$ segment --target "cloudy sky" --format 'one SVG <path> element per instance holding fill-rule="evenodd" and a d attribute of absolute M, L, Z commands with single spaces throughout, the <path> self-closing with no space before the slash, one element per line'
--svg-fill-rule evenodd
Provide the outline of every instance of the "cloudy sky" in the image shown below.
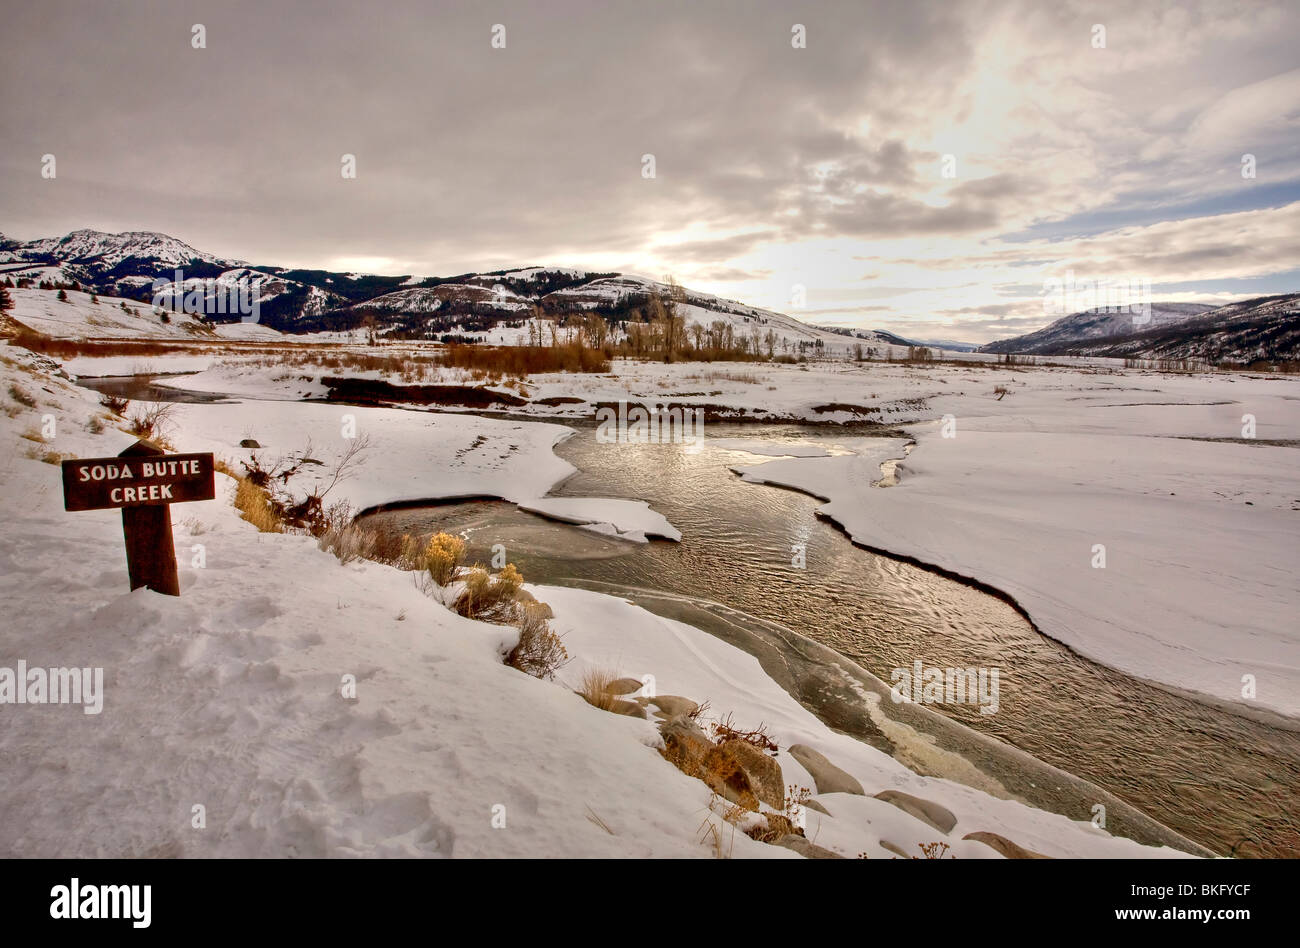
<path fill-rule="evenodd" d="M 53 2 L 5 4 L 0 45 L 0 233 L 26 240 L 83 228 L 164 231 L 208 252 L 264 264 L 433 276 L 542 263 L 675 276 L 685 284 L 831 325 L 884 328 L 917 338 L 989 341 L 1043 326 L 1046 279 L 1150 280 L 1154 300 L 1219 301 L 1300 288 L 1300 3 L 1282 2 L 828 2 L 551 0 L 520 3 L 382 2 Z M 44 154 L 56 155 L 57 178 L 40 177 Z M 355 155 L 356 178 L 342 177 L 342 155 Z M 193 25 L 203 24 L 207 48 L 193 48 Z M 800 23 L 807 47 L 791 44 Z"/>

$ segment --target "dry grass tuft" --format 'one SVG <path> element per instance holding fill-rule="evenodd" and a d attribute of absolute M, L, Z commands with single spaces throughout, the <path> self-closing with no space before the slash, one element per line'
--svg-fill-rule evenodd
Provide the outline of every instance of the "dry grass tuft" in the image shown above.
<path fill-rule="evenodd" d="M 17 384 L 14 383 L 9 386 L 8 392 L 10 397 L 16 402 L 28 408 L 35 408 L 37 404 L 35 397 Z"/>
<path fill-rule="evenodd" d="M 128 421 L 128 427 L 131 433 L 143 439 L 165 439 L 167 430 L 170 426 L 175 407 L 174 403 L 154 403 L 137 411 Z"/>
<path fill-rule="evenodd" d="M 547 618 L 549 610 L 544 604 L 535 602 L 516 604 L 514 622 L 520 633 L 519 642 L 505 655 L 505 664 L 538 678 L 549 680 L 570 658 L 559 637 L 551 628 Z"/>
<path fill-rule="evenodd" d="M 126 411 L 129 406 L 129 401 L 126 397 L 109 394 L 102 394 L 100 400 L 100 404 L 115 415 L 124 416 Z"/>
<path fill-rule="evenodd" d="M 53 465 L 60 465 L 62 461 L 71 456 L 62 454 L 49 449 L 48 447 L 33 445 L 25 450 L 25 457 L 32 459 L 39 460 L 45 463 Z"/>
<path fill-rule="evenodd" d="M 928 860 L 943 859 L 945 858 L 952 859 L 956 857 L 947 855 L 950 846 L 946 843 L 936 841 L 926 844 L 917 844 L 923 855 L 919 857 L 913 855 L 912 859 L 923 859 Z"/>
<path fill-rule="evenodd" d="M 778 755 L 779 749 L 777 742 L 769 735 L 765 724 L 761 723 L 756 729 L 747 730 L 736 727 L 732 719 L 732 715 L 728 713 L 727 717 L 712 726 L 713 739 L 715 743 L 720 744 L 729 740 L 739 740 L 752 745 L 758 749 L 774 756 Z"/>
<path fill-rule="evenodd" d="M 605 711 L 613 711 L 619 698 L 612 690 L 612 685 L 619 677 L 608 669 L 591 667 L 587 669 L 580 680 L 577 692 L 588 704 Z"/>
<path fill-rule="evenodd" d="M 765 822 L 756 822 L 745 830 L 746 834 L 757 841 L 772 844 L 787 835 L 805 836 L 802 830 L 783 814 L 768 813 L 764 814 Z"/>
<path fill-rule="evenodd" d="M 375 532 L 348 522 L 344 525 L 331 524 L 325 528 L 318 539 L 319 548 L 335 555 L 343 565 L 358 559 L 378 559 L 376 553 L 379 543 L 379 537 Z"/>
<path fill-rule="evenodd" d="M 242 518 L 255 526 L 260 532 L 275 533 L 285 533 L 285 525 L 272 504 L 270 496 L 266 489 L 255 484 L 246 478 L 237 478 L 238 483 L 234 505 L 241 513 Z"/>

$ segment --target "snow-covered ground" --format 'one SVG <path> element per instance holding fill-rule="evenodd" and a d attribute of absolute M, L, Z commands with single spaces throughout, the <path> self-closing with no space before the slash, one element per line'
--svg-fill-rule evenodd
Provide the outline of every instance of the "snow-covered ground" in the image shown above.
<path fill-rule="evenodd" d="M 856 541 L 977 579 L 1014 597 L 1044 633 L 1100 662 L 1137 676 L 1246 708 L 1300 715 L 1300 585 L 1300 446 L 1300 387 L 1295 380 L 1165 377 L 1078 390 L 1027 389 L 1000 403 L 947 396 L 931 400 L 933 420 L 908 427 L 917 444 L 904 459 L 901 444 L 868 439 L 850 446 L 853 456 L 785 459 L 736 468 L 747 479 L 798 488 L 830 501 L 820 511 L 842 524 Z M 881 460 L 897 458 L 895 487 L 878 487 Z M 1254 417 L 1254 440 L 1240 438 L 1245 414 Z M 1292 441 L 1290 445 L 1261 443 L 1261 439 Z"/>
<path fill-rule="evenodd" d="M 5 664 L 104 668 L 103 712 L 85 715 L 76 706 L 4 705 L 0 744 L 0 854 L 8 856 L 707 856 L 716 853 L 706 826 L 717 825 L 724 855 L 792 857 L 791 851 L 755 842 L 720 821 L 704 784 L 679 772 L 653 749 L 660 739 L 650 722 L 597 711 L 565 687 L 589 664 L 632 676 L 655 674 L 660 694 L 675 692 L 774 729 L 785 783 L 812 786 L 812 776 L 786 751 L 792 741 L 817 749 L 862 783 L 866 796 L 826 792 L 813 798 L 833 815 L 808 813 L 808 837 L 840 854 L 886 857 L 944 837 L 959 857 L 992 857 L 995 850 L 962 837 L 972 831 L 994 832 L 1045 855 L 1142 856 L 1173 854 L 944 780 L 918 777 L 884 753 L 829 730 L 767 679 L 755 659 L 689 626 L 663 620 L 617 599 L 579 591 L 539 588 L 574 659 L 557 684 L 535 680 L 501 664 L 500 652 L 513 630 L 459 618 L 416 588 L 409 574 L 362 560 L 344 566 L 306 537 L 258 533 L 230 507 L 233 483 L 220 475 L 217 500 L 171 507 L 183 596 L 127 591 L 119 515 L 112 511 L 64 513 L 57 467 L 26 455 L 52 451 L 75 457 L 114 455 L 133 440 L 103 416 L 94 395 L 49 374 L 24 353 L 5 347 L 0 365 L 5 490 L 0 495 L 0 586 L 6 603 Z M 326 405 L 250 402 L 240 405 L 186 405 L 170 435 L 180 451 L 213 450 L 235 460 L 238 439 L 255 436 L 270 454 L 303 448 L 305 436 L 325 463 L 342 451 L 350 413 L 359 436 L 373 436 L 362 471 L 338 490 L 359 507 L 391 499 L 485 493 L 534 498 L 567 469 L 551 452 L 559 426 Z M 947 835 L 873 793 L 899 789 L 950 810 L 957 822 Z M 49 415 L 58 429 L 43 445 L 37 433 Z M 344 676 L 355 676 L 356 698 L 343 697 Z"/>
<path fill-rule="evenodd" d="M 202 340 L 214 337 L 213 327 L 187 313 L 166 313 L 167 321 L 152 313 L 150 304 L 107 296 L 98 296 L 98 302 L 92 302 L 93 294 L 70 290 L 66 291 L 67 301 L 59 301 L 55 292 L 34 289 L 11 289 L 14 307 L 8 315 L 32 330 L 57 338 L 88 338 Z"/>
<path fill-rule="evenodd" d="M 518 504 L 521 509 L 561 521 L 576 524 L 597 532 L 637 542 L 646 542 L 650 536 L 676 541 L 681 539 L 681 533 L 661 514 L 653 510 L 644 501 L 610 498 L 574 498 L 546 497 Z"/>
<path fill-rule="evenodd" d="M 54 291 L 27 288 L 9 290 L 15 306 L 7 315 L 28 329 L 58 339 L 108 339 L 189 342 L 263 342 L 294 343 L 300 337 L 289 336 L 256 322 L 209 323 L 187 312 L 166 312 L 166 321 L 146 302 L 104 295 L 95 298 L 92 293 L 70 290 L 66 291 L 67 301 L 60 301 Z"/>
<path fill-rule="evenodd" d="M 156 375 L 164 373 L 197 373 L 209 370 L 218 360 L 218 355 L 210 353 L 197 353 L 193 355 L 185 354 L 173 354 L 164 359 L 146 356 L 78 356 L 59 360 L 65 371 L 74 378 L 94 378 L 142 375 Z"/>
<path fill-rule="evenodd" d="M 875 421 L 904 430 L 918 445 L 896 469 L 897 488 L 878 490 L 880 439 L 840 446 L 852 454 L 820 459 L 825 447 L 735 439 L 727 446 L 759 456 L 811 455 L 742 467 L 746 476 L 802 489 L 833 502 L 823 509 L 861 543 L 951 570 L 1013 595 L 1043 632 L 1097 661 L 1139 677 L 1250 709 L 1300 714 L 1300 582 L 1300 379 L 1285 375 L 1169 374 L 1098 364 L 1040 367 L 823 362 L 806 365 L 658 364 L 616 361 L 608 375 L 539 375 L 529 380 L 530 403 L 517 414 L 591 416 L 597 403 L 719 407 L 758 416 L 818 422 Z M 310 387 L 300 374 L 279 384 L 257 369 L 234 361 L 168 383 L 196 389 L 293 398 L 287 386 Z M 581 398 L 577 403 L 540 404 L 556 396 Z M 889 456 L 902 459 L 901 445 L 892 445 Z"/>
<path fill-rule="evenodd" d="M 634 403 L 718 408 L 759 418 L 835 423 L 865 420 L 891 424 L 929 418 L 924 401 L 953 393 L 991 401 L 996 384 L 1019 388 L 1120 391 L 1130 386 L 1115 360 L 1071 360 L 1066 368 L 1004 369 L 985 357 L 960 365 L 923 365 L 821 361 L 798 365 L 763 363 L 687 363 L 667 364 L 616 359 L 606 374 L 538 373 L 526 381 L 530 404 L 511 410 L 516 414 L 552 417 L 593 417 L 596 405 L 626 400 Z M 323 369 L 305 346 L 284 353 L 282 366 L 268 373 L 265 354 L 230 353 L 205 371 L 166 381 L 169 386 L 192 391 L 239 394 L 264 398 L 300 398 L 307 382 L 322 396 L 327 391 L 320 378 L 344 374 L 364 378 L 381 378 L 399 386 L 404 381 L 399 371 Z M 411 362 L 418 372 L 418 385 L 486 384 L 464 370 Z M 370 351 L 390 357 L 397 367 L 407 358 L 429 353 L 427 347 L 393 345 Z M 566 403 L 546 403 L 557 398 L 574 399 Z"/>
<path fill-rule="evenodd" d="M 477 497 L 502 498 L 530 511 L 634 542 L 646 542 L 648 535 L 680 540 L 680 534 L 665 518 L 641 501 L 605 498 L 547 498 L 546 493 L 575 470 L 550 450 L 573 430 L 559 425 L 448 414 L 284 401 L 264 403 L 237 402 L 219 405 L 181 405 L 173 409 L 180 429 L 191 432 L 197 448 L 227 459 L 235 471 L 255 453 L 267 466 L 282 458 L 307 456 L 322 463 L 305 467 L 288 485 L 300 493 L 322 487 L 337 463 L 361 438 L 368 442 L 351 476 L 343 478 L 327 495 L 328 502 L 346 501 L 355 512 L 402 502 Z M 258 441 L 260 449 L 240 448 L 241 440 Z"/>

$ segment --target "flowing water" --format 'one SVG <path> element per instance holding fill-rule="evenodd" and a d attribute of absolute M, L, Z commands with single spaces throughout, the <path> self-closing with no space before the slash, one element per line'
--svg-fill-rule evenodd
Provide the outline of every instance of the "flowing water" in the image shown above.
<path fill-rule="evenodd" d="M 646 500 L 684 533 L 682 542 L 629 543 L 524 513 L 501 501 L 422 505 L 367 514 L 365 519 L 420 536 L 443 530 L 466 535 L 471 559 L 488 562 L 498 542 L 532 583 L 580 586 L 623 596 L 656 613 L 690 622 L 755 654 L 769 675 L 831 726 L 877 745 L 919 771 L 959 780 L 1082 820 L 1095 819 L 1101 802 L 1109 832 L 1190 849 L 1189 839 L 1220 855 L 1300 857 L 1300 731 L 1198 701 L 1093 663 L 1038 633 L 1012 605 L 986 592 L 910 563 L 861 549 L 815 511 L 821 502 L 797 492 L 743 482 L 728 467 L 764 460 L 709 443 L 696 454 L 678 445 L 601 445 L 585 425 L 555 450 L 579 470 L 553 492 L 558 495 L 631 497 Z M 923 706 L 891 703 L 886 685 L 894 668 L 909 668 L 918 660 L 927 668 L 999 668 L 999 711 L 982 715 L 975 705 Z M 835 434 L 819 428 L 714 425 L 709 437 L 818 442 L 835 451 Z M 136 378 L 85 380 L 89 387 L 133 398 L 207 401 Z M 804 547 L 804 565 L 795 564 L 794 546 Z"/>
<path fill-rule="evenodd" d="M 556 448 L 579 471 L 554 492 L 566 496 L 619 496 L 645 499 L 684 533 L 682 542 L 628 543 L 523 513 L 507 503 L 483 502 L 391 510 L 373 514 L 398 530 L 423 535 L 442 529 L 467 535 L 471 557 L 488 563 L 492 545 L 502 543 L 530 582 L 581 586 L 621 594 L 656 612 L 693 622 L 761 656 L 766 647 L 774 677 L 831 724 L 885 747 L 920 770 L 961 777 L 914 749 L 902 754 L 897 729 L 881 723 L 879 709 L 969 759 L 975 759 L 1011 794 L 1086 821 L 1094 803 L 1113 798 L 1044 770 L 1028 780 L 996 752 L 928 722 L 911 707 L 882 702 L 873 716 L 863 709 L 862 688 L 828 684 L 825 669 L 835 663 L 801 655 L 795 669 L 789 656 L 801 649 L 798 632 L 888 682 L 895 667 L 999 668 L 998 713 L 983 715 L 975 705 L 947 704 L 938 708 L 951 719 L 1106 790 L 1157 821 L 1220 854 L 1300 856 L 1300 733 L 1214 707 L 1094 664 L 1038 633 L 1010 603 L 924 568 L 864 550 L 814 512 L 820 502 L 797 492 L 740 481 L 728 465 L 758 463 L 762 458 L 708 445 L 694 455 L 678 445 L 601 445 L 587 429 Z M 824 429 L 713 427 L 710 436 L 834 442 Z M 1136 813 L 1107 804 L 1107 829 L 1145 841 L 1166 841 Z M 793 546 L 804 545 L 806 562 L 796 566 Z"/>

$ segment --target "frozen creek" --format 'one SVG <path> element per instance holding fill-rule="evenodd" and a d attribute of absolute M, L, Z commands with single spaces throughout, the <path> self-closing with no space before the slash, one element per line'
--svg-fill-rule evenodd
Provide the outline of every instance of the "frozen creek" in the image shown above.
<path fill-rule="evenodd" d="M 823 428 L 714 426 L 699 454 L 677 446 L 624 445 L 613 451 L 579 423 L 578 433 L 555 450 L 579 471 L 552 492 L 558 497 L 618 496 L 646 500 L 684 533 L 682 542 L 629 543 L 537 517 L 506 503 L 466 503 L 417 507 L 378 514 L 408 532 L 450 529 L 469 536 L 471 555 L 485 562 L 500 542 L 531 583 L 580 586 L 625 597 L 652 611 L 700 627 L 758 657 L 768 675 L 833 727 L 884 749 L 920 773 L 942 776 L 1087 821 L 1104 805 L 1108 831 L 1141 841 L 1190 848 L 1188 838 L 1221 855 L 1294 855 L 1300 851 L 1300 733 L 1237 715 L 1096 664 L 1038 633 L 1013 606 L 985 592 L 894 557 L 862 549 L 815 513 L 819 501 L 794 491 L 744 482 L 730 470 L 762 459 L 749 450 L 775 455 L 834 444 L 837 436 Z M 971 704 L 921 707 L 893 704 L 879 681 L 916 661 L 937 668 L 999 667 L 1001 675 L 1000 711 L 984 716 Z M 134 390 L 139 380 L 101 380 L 87 384 L 135 397 L 166 397 L 164 389 Z M 805 567 L 794 565 L 791 547 L 803 543 Z M 175 391 L 176 400 L 212 401 Z M 890 482 L 888 464 L 875 477 Z"/>
<path fill-rule="evenodd" d="M 702 627 L 757 656 L 772 677 L 834 727 L 884 748 L 920 772 L 945 776 L 1083 820 L 1093 818 L 1097 802 L 1106 806 L 1106 829 L 1141 841 L 1177 844 L 1165 826 L 1219 854 L 1280 856 L 1300 853 L 1300 734 L 1242 717 L 1093 663 L 1037 632 L 1011 603 L 926 569 L 854 546 L 840 530 L 816 516 L 817 501 L 797 492 L 743 482 L 728 469 L 757 459 L 740 449 L 710 443 L 727 439 L 834 441 L 824 430 L 793 427 L 758 429 L 751 425 L 729 431 L 718 425 L 698 454 L 674 445 L 598 445 L 590 430 L 581 430 L 555 450 L 580 471 L 553 492 L 559 496 L 624 496 L 646 500 L 685 534 L 681 543 L 631 544 L 539 518 L 504 503 L 462 503 L 376 513 L 408 532 L 453 531 L 467 535 L 471 556 L 486 563 L 499 542 L 532 583 L 578 586 L 620 595 L 652 611 Z M 938 668 L 999 667 L 1001 674 L 1000 709 L 987 716 L 971 705 L 919 707 L 894 704 L 878 681 L 916 661 Z M 791 547 L 804 544 L 805 566 L 796 567 Z"/>

